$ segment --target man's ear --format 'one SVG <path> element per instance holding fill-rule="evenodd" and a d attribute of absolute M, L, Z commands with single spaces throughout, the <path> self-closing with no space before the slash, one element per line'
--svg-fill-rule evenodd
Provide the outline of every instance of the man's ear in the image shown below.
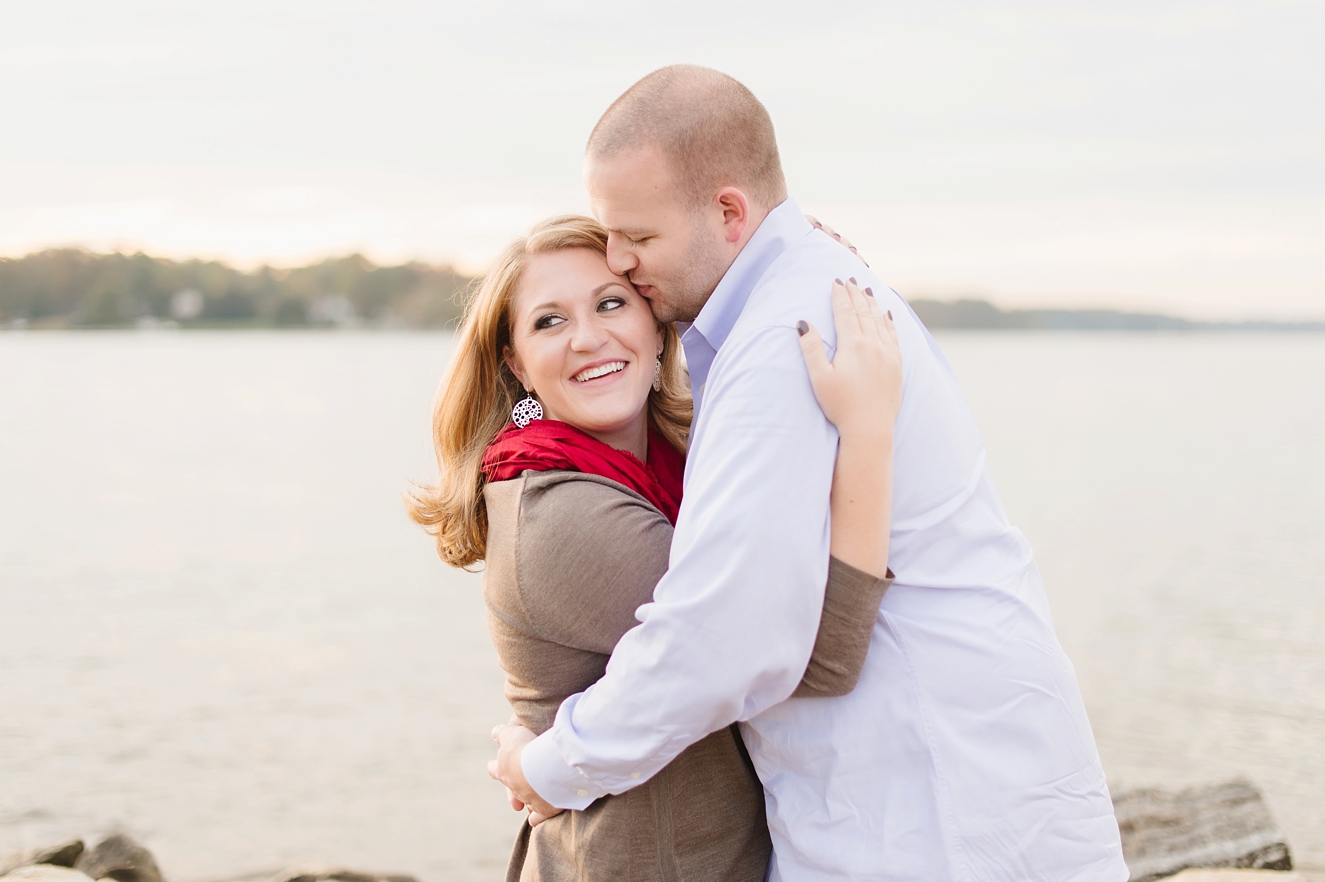
<path fill-rule="evenodd" d="M 502 357 L 505 363 L 522 386 L 528 392 L 529 388 L 524 371 L 517 356 L 509 345 L 504 345 L 502 352 Z"/>
<path fill-rule="evenodd" d="M 720 212 L 724 238 L 728 242 L 734 244 L 742 239 L 750 220 L 750 207 L 748 199 L 744 193 L 737 188 L 728 186 L 721 189 L 714 197 L 713 206 Z"/>

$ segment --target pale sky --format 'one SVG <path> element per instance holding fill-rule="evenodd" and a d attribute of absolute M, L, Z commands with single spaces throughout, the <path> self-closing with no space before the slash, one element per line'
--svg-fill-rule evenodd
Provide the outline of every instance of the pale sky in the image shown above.
<path fill-rule="evenodd" d="M 356 249 L 383 263 L 419 258 L 477 269 L 505 242 L 548 213 L 587 210 L 579 174 L 584 140 L 601 111 L 639 76 L 670 62 L 704 63 L 738 77 L 763 100 L 773 115 L 793 198 L 852 238 L 882 276 L 906 296 L 981 296 L 1006 306 L 1096 306 L 1164 311 L 1199 317 L 1325 317 L 1325 2 L 840 2 L 681 0 L 651 4 L 519 0 L 473 3 L 139 0 L 45 0 L 7 6 L 0 32 L 0 256 L 61 244 L 289 266 Z"/>

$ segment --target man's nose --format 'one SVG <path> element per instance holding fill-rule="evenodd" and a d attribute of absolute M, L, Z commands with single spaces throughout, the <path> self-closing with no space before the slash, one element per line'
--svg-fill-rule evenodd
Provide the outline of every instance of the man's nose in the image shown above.
<path fill-rule="evenodd" d="M 616 233 L 609 233 L 607 247 L 607 263 L 612 272 L 619 275 L 624 275 L 636 268 L 638 264 L 638 260 L 625 241 L 625 237 Z"/>

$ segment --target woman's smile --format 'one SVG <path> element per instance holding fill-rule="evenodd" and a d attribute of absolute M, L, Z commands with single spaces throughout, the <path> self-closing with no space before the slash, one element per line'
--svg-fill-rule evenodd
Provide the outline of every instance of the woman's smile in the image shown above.
<path fill-rule="evenodd" d="M 626 369 L 628 362 L 620 360 L 607 360 L 596 362 L 585 367 L 571 378 L 579 384 L 587 384 L 593 381 L 618 374 Z"/>

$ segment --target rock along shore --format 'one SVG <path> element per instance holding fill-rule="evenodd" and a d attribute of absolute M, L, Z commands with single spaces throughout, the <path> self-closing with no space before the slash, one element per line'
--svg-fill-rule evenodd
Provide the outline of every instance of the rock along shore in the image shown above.
<path fill-rule="evenodd" d="M 0 857 L 0 882 L 166 882 L 153 856 L 147 849 L 123 834 L 113 834 L 88 851 L 81 839 Z M 272 876 L 264 882 L 420 882 L 415 877 L 401 874 L 384 874 L 329 867 L 286 870 Z"/>
<path fill-rule="evenodd" d="M 1118 791 L 1113 798 L 1131 882 L 1171 878 L 1178 882 L 1325 882 L 1325 875 L 1294 873 L 1289 844 L 1274 820 L 1260 790 L 1242 778 L 1172 791 L 1152 788 Z M 0 882 L 166 882 L 151 852 L 124 834 L 113 834 L 88 851 L 80 839 L 0 857 Z M 244 882 L 419 882 L 409 875 L 375 873 L 332 867 L 289 869 L 262 880 L 256 875 L 243 876 Z"/>

